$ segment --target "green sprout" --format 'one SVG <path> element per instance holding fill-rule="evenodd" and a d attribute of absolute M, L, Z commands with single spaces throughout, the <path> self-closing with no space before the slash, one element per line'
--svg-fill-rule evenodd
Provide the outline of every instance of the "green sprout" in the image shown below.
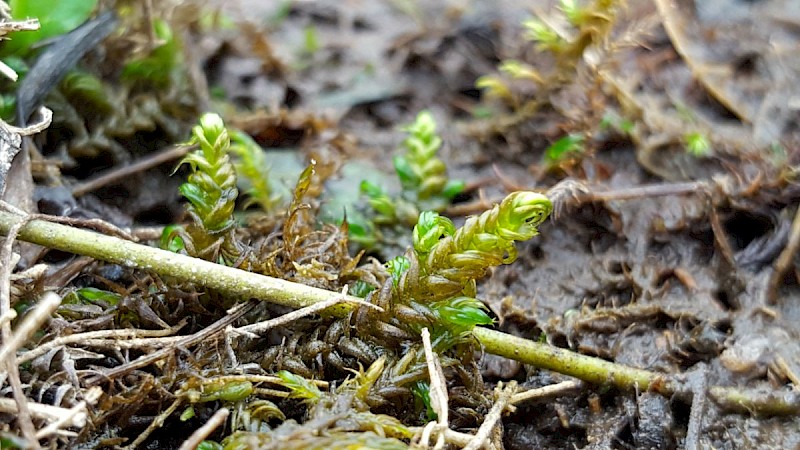
<path fill-rule="evenodd" d="M 410 267 L 410 261 L 403 256 L 398 256 L 391 260 L 386 263 L 387 270 L 391 276 L 394 286 L 397 286 L 402 276 Z"/>
<path fill-rule="evenodd" d="M 707 136 L 699 132 L 692 132 L 684 135 L 684 144 L 687 152 L 691 155 L 697 158 L 704 158 L 710 156 L 713 152 L 712 146 Z"/>
<path fill-rule="evenodd" d="M 524 37 L 530 41 L 537 43 L 537 48 L 541 51 L 547 51 L 558 52 L 562 51 L 566 43 L 553 28 L 547 25 L 540 20 L 531 18 L 526 20 L 522 24 L 525 30 Z"/>
<path fill-rule="evenodd" d="M 559 139 L 548 147 L 545 151 L 543 158 L 544 165 L 549 169 L 556 167 L 561 163 L 569 159 L 574 158 L 580 155 L 584 152 L 584 147 L 585 137 L 581 134 L 572 133 L 565 136 Z"/>
<path fill-rule="evenodd" d="M 214 441 L 208 440 L 204 440 L 206 441 L 203 441 L 198 445 L 197 450 L 223 450 L 223 446 L 220 444 Z"/>
<path fill-rule="evenodd" d="M 464 185 L 462 181 L 448 180 L 446 166 L 436 155 L 442 144 L 442 140 L 436 132 L 436 123 L 430 111 L 421 111 L 415 121 L 403 129 L 410 134 L 402 143 L 406 150 L 406 155 L 398 155 L 393 160 L 396 172 L 405 191 L 415 193 L 418 204 L 424 209 L 440 210 L 456 195 L 463 190 Z"/>
<path fill-rule="evenodd" d="M 76 290 L 66 295 L 61 304 L 98 304 L 103 307 L 116 306 L 122 298 L 119 294 L 91 287 L 84 287 Z"/>
<path fill-rule="evenodd" d="M 431 329 L 433 347 L 438 352 L 443 352 L 465 341 L 474 327 L 492 323 L 483 304 L 476 299 L 476 280 L 486 275 L 490 268 L 513 262 L 517 255 L 515 243 L 529 239 L 538 234 L 538 227 L 552 211 L 552 204 L 548 198 L 538 193 L 522 191 L 510 194 L 498 205 L 478 216 L 468 218 L 463 226 L 457 229 L 449 219 L 431 211 L 423 212 L 413 232 L 413 248 L 403 257 L 395 258 L 386 265 L 391 276 L 392 290 L 383 289 L 379 292 L 389 292 L 392 297 L 387 303 L 397 308 L 387 316 L 382 316 L 380 320 L 417 336 L 423 327 Z M 374 295 L 384 295 L 376 291 Z"/>
<path fill-rule="evenodd" d="M 493 75 L 485 75 L 478 78 L 475 83 L 475 87 L 482 90 L 487 98 L 490 98 L 507 101 L 511 103 L 515 102 L 516 98 L 509 87 L 500 77 Z"/>
<path fill-rule="evenodd" d="M 356 280 L 349 289 L 348 293 L 353 296 L 362 298 L 366 298 L 368 294 L 376 289 L 376 287 L 362 280 Z"/>
<path fill-rule="evenodd" d="M 204 380 L 198 388 L 187 389 L 186 394 L 188 400 L 192 403 L 202 403 L 215 401 L 236 402 L 244 399 L 253 394 L 254 390 L 253 384 L 249 381 L 244 381 L 238 380 L 230 381 L 222 379 Z"/>
<path fill-rule="evenodd" d="M 238 174 L 249 182 L 249 188 L 246 192 L 249 198 L 244 204 L 244 208 L 256 203 L 266 212 L 272 211 L 281 199 L 281 195 L 274 194 L 270 181 L 270 172 L 263 149 L 247 134 L 238 130 L 231 130 L 231 151 L 238 157 L 234 164 Z"/>
<path fill-rule="evenodd" d="M 416 223 L 421 210 L 442 211 L 449 205 L 454 197 L 464 190 L 463 181 L 449 180 L 444 162 L 436 156 L 442 145 L 442 140 L 436 132 L 436 123 L 431 112 L 421 111 L 414 122 L 402 129 L 409 134 L 403 142 L 404 153 L 393 158 L 393 164 L 401 186 L 401 194 L 396 197 L 391 196 L 379 186 L 366 180 L 362 181 L 359 189 L 366 196 L 374 214 L 372 218 L 373 223 L 380 226 L 394 225 L 398 224 L 412 226 Z"/>
<path fill-rule="evenodd" d="M 514 242 L 528 240 L 538 234 L 538 227 L 552 211 L 552 203 L 544 195 L 520 190 L 509 195 L 498 205 L 478 216 L 470 217 L 461 228 L 455 230 L 449 219 L 433 214 L 420 215 L 420 221 L 414 230 L 414 249 L 420 260 L 422 278 L 415 290 L 415 297 L 439 300 L 463 293 L 468 296 L 474 296 L 474 281 L 484 276 L 490 267 L 513 262 L 518 254 Z M 438 233 L 441 238 L 436 240 L 431 237 Z"/>
<path fill-rule="evenodd" d="M 309 56 L 314 55 L 320 48 L 320 42 L 319 35 L 317 29 L 313 26 L 308 26 L 303 29 L 304 40 L 303 53 Z"/>
<path fill-rule="evenodd" d="M 631 120 L 624 118 L 613 112 L 609 111 L 604 114 L 599 124 L 598 125 L 601 130 L 612 130 L 624 136 L 630 136 L 633 134 L 635 125 Z"/>
<path fill-rule="evenodd" d="M 371 211 L 367 218 L 361 219 L 357 214 L 351 224 L 350 233 L 351 240 L 369 247 L 378 243 L 388 244 L 392 242 L 391 236 L 399 236 L 403 230 L 416 224 L 421 210 L 443 211 L 450 205 L 454 197 L 463 191 L 465 184 L 461 181 L 449 179 L 446 166 L 437 154 L 443 143 L 436 131 L 436 123 L 430 111 L 422 111 L 417 116 L 414 122 L 403 128 L 408 134 L 402 145 L 405 152 L 393 158 L 393 164 L 401 189 L 399 195 L 392 195 L 377 184 L 368 180 L 363 180 L 360 185 L 360 192 L 367 198 Z"/>
<path fill-rule="evenodd" d="M 180 192 L 189 202 L 187 209 L 193 221 L 187 228 L 185 236 L 180 236 L 191 254 L 211 260 L 217 260 L 220 255 L 224 262 L 233 263 L 241 253 L 235 240 L 234 231 L 235 222 L 233 213 L 238 192 L 236 185 L 236 173 L 228 155 L 230 144 L 228 132 L 220 116 L 208 112 L 200 118 L 199 124 L 193 128 L 193 136 L 190 143 L 199 145 L 200 149 L 185 156 L 181 164 L 187 163 L 191 169 L 187 182 L 180 186 Z"/>
<path fill-rule="evenodd" d="M 298 398 L 313 404 L 317 403 L 322 398 L 323 394 L 316 385 L 302 377 L 294 374 L 283 369 L 276 374 L 281 380 L 281 384 L 285 387 L 289 389 L 289 398 Z"/>
<path fill-rule="evenodd" d="M 505 60 L 498 66 L 498 70 L 511 76 L 516 79 L 522 79 L 534 81 L 540 83 L 544 81 L 538 71 L 530 65 L 520 61 L 511 59 L 509 60 Z"/>

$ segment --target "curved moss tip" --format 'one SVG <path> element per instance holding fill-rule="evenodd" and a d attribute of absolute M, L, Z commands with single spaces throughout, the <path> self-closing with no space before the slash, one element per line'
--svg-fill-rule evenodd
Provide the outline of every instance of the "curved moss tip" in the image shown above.
<path fill-rule="evenodd" d="M 553 209 L 552 201 L 544 195 L 539 193 L 528 191 L 518 191 L 510 194 L 501 202 L 499 209 L 499 215 L 498 222 L 502 228 L 512 230 L 526 236 L 525 240 L 538 234 L 537 228 L 551 213 Z"/>

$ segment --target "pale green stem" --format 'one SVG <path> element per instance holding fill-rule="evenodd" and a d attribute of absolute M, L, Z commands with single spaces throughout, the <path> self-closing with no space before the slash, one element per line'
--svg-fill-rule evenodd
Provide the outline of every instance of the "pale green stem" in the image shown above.
<path fill-rule="evenodd" d="M 68 252 L 89 256 L 99 260 L 152 271 L 163 276 L 207 287 L 229 296 L 244 299 L 253 298 L 295 308 L 301 308 L 335 297 L 341 298 L 342 294 L 256 274 L 85 230 L 40 220 L 33 220 L 21 228 L 18 237 L 25 241 Z M 624 390 L 651 390 L 666 396 L 677 394 L 685 396 L 690 395 L 681 383 L 664 374 L 633 368 L 541 343 L 535 342 L 486 328 L 475 328 L 473 333 L 486 352 L 516 360 L 523 363 L 554 371 L 600 385 L 611 385 Z M 800 414 L 800 400 L 797 395 L 781 394 L 766 395 L 732 388 L 715 386 L 710 389 L 710 394 L 721 406 L 772 415 Z M 21 218 L 0 210 L 0 234 L 6 235 L 10 228 Z M 352 306 L 348 304 L 338 304 L 325 311 L 336 316 L 345 316 Z"/>

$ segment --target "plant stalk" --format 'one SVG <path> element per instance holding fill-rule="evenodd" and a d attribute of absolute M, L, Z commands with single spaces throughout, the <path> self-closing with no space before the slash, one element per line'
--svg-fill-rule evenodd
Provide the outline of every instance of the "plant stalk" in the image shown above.
<path fill-rule="evenodd" d="M 207 287 L 229 296 L 245 299 L 254 298 L 298 309 L 336 297 L 342 294 L 245 271 L 174 253 L 86 230 L 41 220 L 32 220 L 20 229 L 18 237 L 22 240 L 54 249 L 87 256 L 111 263 L 152 271 L 162 276 Z M 664 374 L 629 367 L 545 344 L 532 341 L 487 328 L 477 327 L 472 332 L 486 352 L 557 372 L 599 385 L 612 385 L 623 390 L 654 391 L 666 396 L 678 395 L 688 396 L 680 382 Z M 716 386 L 710 388 L 711 396 L 724 407 L 770 415 L 789 415 L 800 414 L 800 397 L 791 395 L 760 395 L 740 389 Z M 0 234 L 7 235 L 11 227 L 22 219 L 6 211 L 0 211 Z M 342 317 L 350 311 L 351 304 L 341 303 L 326 310 L 327 314 Z M 354 297 L 353 301 L 362 300 Z"/>

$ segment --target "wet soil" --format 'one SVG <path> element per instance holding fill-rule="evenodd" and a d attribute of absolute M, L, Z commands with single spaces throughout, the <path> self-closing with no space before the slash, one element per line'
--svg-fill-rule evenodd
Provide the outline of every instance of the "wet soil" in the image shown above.
<path fill-rule="evenodd" d="M 710 76 L 693 77 L 686 63 L 701 64 L 715 51 L 709 33 L 732 33 L 746 28 L 735 17 L 720 23 L 720 13 L 704 9 L 696 16 L 633 2 L 624 20 L 657 22 L 643 35 L 640 46 L 619 58 L 612 80 L 639 84 L 635 94 L 644 108 L 666 108 L 642 112 L 644 122 L 669 121 L 678 100 L 693 104 L 725 155 L 700 161 L 669 145 L 634 144 L 625 140 L 606 140 L 568 174 L 542 176 L 537 169 L 544 148 L 553 137 L 552 118 L 532 119 L 504 136 L 476 139 L 472 117 L 481 98 L 473 83 L 501 60 L 520 53 L 520 20 L 532 12 L 515 2 L 449 2 L 440 4 L 393 2 L 298 2 L 269 35 L 276 51 L 296 62 L 304 27 L 314 26 L 323 45 L 287 83 L 284 93 L 299 108 L 333 114 L 340 129 L 356 137 L 363 157 L 389 173 L 389 156 L 400 140 L 395 124 L 408 122 L 420 108 L 432 109 L 446 141 L 443 155 L 453 176 L 483 184 L 462 202 L 499 196 L 508 183 L 529 188 L 547 187 L 569 174 L 582 181 L 594 191 L 619 191 L 686 181 L 708 181 L 722 175 L 749 179 L 748 171 L 768 157 L 749 146 L 730 147 L 727 142 L 742 136 L 763 140 L 766 125 L 755 120 L 754 88 L 770 90 L 769 99 L 784 93 L 785 79 L 798 74 L 784 69 L 778 87 L 751 74 L 745 85 L 727 78 L 721 88 L 729 91 L 727 108 L 703 88 L 721 82 Z M 480 287 L 480 296 L 497 316 L 502 329 L 620 363 L 672 374 L 702 374 L 710 385 L 783 390 L 792 389 L 789 378 L 800 371 L 800 291 L 794 274 L 787 275 L 774 301 L 768 301 L 768 281 L 777 257 L 785 247 L 798 196 L 789 189 L 766 201 L 741 196 L 720 201 L 708 189 L 698 188 L 682 194 L 585 202 L 567 207 L 541 228 L 541 236 L 522 247 L 516 264 L 500 267 Z M 504 420 L 506 448 L 793 448 L 800 445 L 800 420 L 725 413 L 710 402 L 699 420 L 699 435 L 688 432 L 690 405 L 648 393 L 622 393 L 606 389 L 595 389 L 540 405 L 523 407 Z M 534 388 L 562 377 L 488 356 L 484 362 L 486 380 L 515 379 Z M 738 59 L 763 42 L 753 39 L 739 46 L 725 40 L 715 64 Z M 769 15 L 779 2 L 730 2 L 732 7 Z M 704 29 L 701 40 L 685 33 L 670 37 L 661 24 L 665 22 Z M 752 35 L 768 35 L 752 17 L 746 19 Z M 772 129 L 789 144 L 796 135 Z M 796 124 L 797 117 L 787 111 L 780 120 Z M 780 37 L 798 43 L 796 29 Z M 701 56 L 681 58 L 687 46 Z M 263 92 L 251 92 L 252 98 L 261 100 Z"/>

